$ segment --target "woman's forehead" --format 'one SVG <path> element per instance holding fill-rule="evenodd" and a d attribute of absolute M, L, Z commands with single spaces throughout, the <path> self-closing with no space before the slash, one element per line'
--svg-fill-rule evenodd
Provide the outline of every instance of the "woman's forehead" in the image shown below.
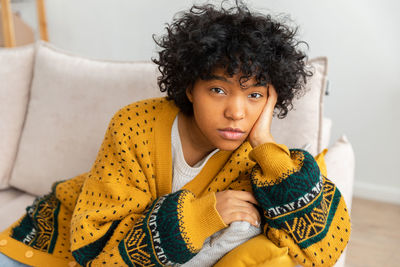
<path fill-rule="evenodd" d="M 229 75 L 226 69 L 222 68 L 215 68 L 213 72 L 206 76 L 209 76 L 204 80 L 216 80 L 232 84 L 239 83 L 241 88 L 246 88 L 254 86 L 260 86 L 255 76 L 248 77 L 242 73 L 240 72 L 236 73 L 232 75 Z"/>

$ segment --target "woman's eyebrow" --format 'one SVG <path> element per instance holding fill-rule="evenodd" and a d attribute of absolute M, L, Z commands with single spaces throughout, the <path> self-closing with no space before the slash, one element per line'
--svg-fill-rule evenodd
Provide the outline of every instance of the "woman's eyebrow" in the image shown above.
<path fill-rule="evenodd" d="M 232 83 L 234 82 L 230 81 L 223 76 L 220 76 L 213 74 L 211 75 L 210 75 L 208 79 L 205 80 L 218 80 L 223 81 L 229 83 L 233 84 Z"/>
<path fill-rule="evenodd" d="M 209 81 L 212 80 L 218 80 L 232 84 L 234 83 L 226 78 L 226 77 L 213 74 L 210 74 L 205 80 Z M 265 86 L 259 83 L 257 83 L 249 86 L 243 87 L 242 90 L 246 90 L 255 87 L 260 87 Z"/>

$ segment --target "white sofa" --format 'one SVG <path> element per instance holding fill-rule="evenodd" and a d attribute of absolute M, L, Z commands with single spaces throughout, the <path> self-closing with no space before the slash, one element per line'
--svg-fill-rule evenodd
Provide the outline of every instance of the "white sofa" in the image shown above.
<path fill-rule="evenodd" d="M 49 192 L 51 184 L 55 181 L 71 178 L 90 169 L 95 159 L 109 121 L 114 113 L 120 108 L 136 100 L 163 95 L 158 90 L 156 79 L 158 72 L 156 66 L 150 62 L 124 62 L 93 60 L 67 52 L 41 40 L 34 44 L 15 48 L 0 48 L 0 189 L 0 230 L 4 229 L 24 214 L 26 206 L 32 203 L 35 197 Z M 294 101 L 294 110 L 283 120 L 274 119 L 272 132 L 277 141 L 290 147 L 304 148 L 308 143 L 307 150 L 315 156 L 328 146 L 326 158 L 328 177 L 335 181 L 350 208 L 351 203 L 354 175 L 354 154 L 350 143 L 344 135 L 329 146 L 330 132 L 333 121 L 323 116 L 323 101 L 326 91 L 327 61 L 325 57 L 309 60 L 315 73 L 307 84 L 307 92 L 304 97 Z M 336 266 L 343 266 L 344 254 Z"/>

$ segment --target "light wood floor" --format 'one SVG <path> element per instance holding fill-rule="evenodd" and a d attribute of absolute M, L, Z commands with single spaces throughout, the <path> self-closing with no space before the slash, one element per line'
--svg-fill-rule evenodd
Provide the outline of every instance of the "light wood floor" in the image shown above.
<path fill-rule="evenodd" d="M 346 260 L 346 267 L 400 267 L 400 205 L 396 205 L 387 203 L 357 198 L 353 198 L 351 215 L 352 221 L 352 229 L 351 238 L 348 245 Z"/>

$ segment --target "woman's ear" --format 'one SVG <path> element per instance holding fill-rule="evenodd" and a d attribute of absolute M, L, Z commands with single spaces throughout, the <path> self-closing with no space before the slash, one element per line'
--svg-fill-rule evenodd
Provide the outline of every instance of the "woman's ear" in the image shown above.
<path fill-rule="evenodd" d="M 190 87 L 189 86 L 186 90 L 186 95 L 188 99 L 191 103 L 193 103 L 192 98 L 193 100 L 192 91 Z"/>

